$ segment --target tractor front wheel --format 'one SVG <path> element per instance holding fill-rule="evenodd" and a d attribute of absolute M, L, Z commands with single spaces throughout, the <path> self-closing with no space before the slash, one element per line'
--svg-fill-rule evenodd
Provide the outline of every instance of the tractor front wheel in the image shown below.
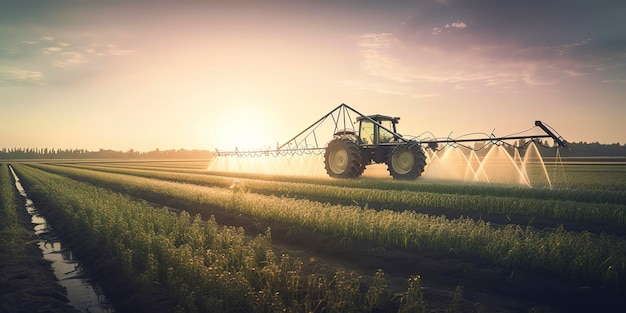
<path fill-rule="evenodd" d="M 325 169 L 330 177 L 339 178 L 353 178 L 358 176 L 362 173 L 361 168 L 361 159 L 359 146 L 352 140 L 348 138 L 338 138 L 331 141 L 326 148 L 324 156 Z"/>
<path fill-rule="evenodd" d="M 426 158 L 422 148 L 419 144 L 410 144 L 401 145 L 393 149 L 389 154 L 387 160 L 388 171 L 394 179 L 403 180 L 416 180 L 424 170 L 426 163 Z"/>

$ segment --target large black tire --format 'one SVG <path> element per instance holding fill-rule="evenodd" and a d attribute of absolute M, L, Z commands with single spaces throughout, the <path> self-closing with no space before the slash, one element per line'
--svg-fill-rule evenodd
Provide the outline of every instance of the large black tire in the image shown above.
<path fill-rule="evenodd" d="M 357 177 L 362 173 L 361 168 L 361 159 L 359 145 L 349 138 L 338 138 L 331 141 L 326 148 L 324 156 L 325 169 L 330 177 L 339 178 L 352 178 Z"/>
<path fill-rule="evenodd" d="M 409 143 L 407 144 L 401 145 L 395 148 L 388 154 L 387 163 L 389 173 L 394 179 L 401 180 L 414 180 L 418 178 L 424 170 L 426 163 L 426 157 L 421 146 L 415 143 Z"/>

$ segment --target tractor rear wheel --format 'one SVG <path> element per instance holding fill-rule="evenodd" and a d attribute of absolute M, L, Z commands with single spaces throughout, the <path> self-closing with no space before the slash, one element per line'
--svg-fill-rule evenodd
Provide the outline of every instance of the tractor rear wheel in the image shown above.
<path fill-rule="evenodd" d="M 324 156 L 325 169 L 330 177 L 339 178 L 353 178 L 358 176 L 362 173 L 361 168 L 361 159 L 359 145 L 349 138 L 338 138 L 331 141 L 326 148 Z"/>
<path fill-rule="evenodd" d="M 387 160 L 388 170 L 390 174 L 394 179 L 403 180 L 416 180 L 424 170 L 426 163 L 426 157 L 421 146 L 418 144 L 406 144 L 395 147 L 389 154 Z"/>

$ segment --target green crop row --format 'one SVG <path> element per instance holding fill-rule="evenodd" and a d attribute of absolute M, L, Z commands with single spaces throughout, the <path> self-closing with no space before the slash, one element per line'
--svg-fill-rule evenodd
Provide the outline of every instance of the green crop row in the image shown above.
<path fill-rule="evenodd" d="M 596 172 L 591 168 L 580 173 L 575 172 L 570 176 L 569 171 L 570 167 L 566 167 L 568 171 L 560 175 L 554 188 L 533 188 L 483 183 L 452 183 L 448 181 L 441 181 L 421 179 L 414 181 L 399 181 L 367 178 L 347 180 L 341 179 L 308 178 L 238 173 L 216 172 L 207 172 L 210 174 L 222 176 L 290 182 L 303 182 L 329 186 L 389 190 L 404 190 L 420 192 L 428 192 L 446 194 L 459 194 L 485 196 L 516 197 L 531 199 L 537 199 L 560 200 L 595 203 L 607 203 L 626 204 L 626 172 L 622 171 L 610 172 L 606 171 Z M 202 171 L 183 170 L 179 172 L 196 173 L 201 173 Z"/>
<path fill-rule="evenodd" d="M 553 200 L 519 197 L 484 195 L 455 193 L 427 192 L 404 190 L 390 190 L 374 188 L 355 187 L 340 187 L 321 184 L 286 182 L 250 179 L 235 179 L 227 177 L 199 174 L 164 172 L 133 169 L 120 169 L 96 167 L 95 170 L 134 175 L 144 177 L 218 187 L 228 187 L 236 181 L 250 191 L 258 193 L 297 197 L 302 197 L 327 201 L 346 203 L 357 203 L 363 206 L 368 205 L 372 207 L 383 206 L 395 208 L 409 208 L 417 210 L 421 207 L 432 208 L 451 208 L 483 213 L 515 214 L 546 217 L 551 219 L 620 226 L 626 226 L 626 206 L 612 203 L 597 203 L 579 202 L 568 200 Z M 60 170 L 66 172 L 70 170 Z"/>
<path fill-rule="evenodd" d="M 13 184 L 7 164 L 2 163 L 0 166 L 0 255 L 0 259 L 5 260 L 15 259 L 20 255 L 26 254 L 24 244 L 31 239 L 31 235 L 26 228 L 21 226 L 18 216 L 17 191 Z"/>
<path fill-rule="evenodd" d="M 557 178 L 556 183 L 560 188 L 564 188 L 576 190 L 588 190 L 603 193 L 607 191 L 612 191 L 621 192 L 622 198 L 626 201 L 624 194 L 626 190 L 626 165 L 620 164 L 596 164 L 594 165 L 567 165 L 562 173 Z"/>
<path fill-rule="evenodd" d="M 9 169 L 6 163 L 1 163 L 0 166 L 0 252 L 1 258 L 5 258 L 9 260 L 16 257 L 16 255 L 25 253 L 25 243 L 31 239 L 31 234 L 26 228 L 21 225 L 18 215 L 17 194 L 17 190 L 14 186 Z"/>
<path fill-rule="evenodd" d="M 554 188 L 534 188 L 487 184 L 474 184 L 442 182 L 419 179 L 415 181 L 397 181 L 378 179 L 368 179 L 336 180 L 324 178 L 294 177 L 275 175 L 244 173 L 209 172 L 205 170 L 191 169 L 169 166 L 170 167 L 155 166 L 151 163 L 117 163 L 91 164 L 92 168 L 106 169 L 110 171 L 116 169 L 143 169 L 151 172 L 160 171 L 194 174 L 206 174 L 218 176 L 268 181 L 307 183 L 339 187 L 360 188 L 384 190 L 402 190 L 448 194 L 457 194 L 487 196 L 509 197 L 531 199 L 558 200 L 597 203 L 609 203 L 626 205 L 626 166 L 620 165 L 605 165 L 585 166 L 567 165 L 557 171 L 552 171 Z"/>
<path fill-rule="evenodd" d="M 17 225 L 18 222 L 17 217 L 17 211 L 15 197 L 15 187 L 12 185 L 7 164 L 3 163 L 0 166 L 0 229 L 4 230 L 13 225 Z"/>
<path fill-rule="evenodd" d="M 184 210 L 178 215 L 164 208 L 158 209 L 143 202 L 132 201 L 127 196 L 23 165 L 15 166 L 30 195 L 53 226 L 60 231 L 78 253 L 92 259 L 92 267 L 104 262 L 119 269 L 136 289 L 148 293 L 165 294 L 167 299 L 172 299 L 178 312 L 276 312 L 289 310 L 295 312 L 321 312 L 376 311 L 390 306 L 402 312 L 421 302 L 421 292 L 407 291 L 394 300 L 381 272 L 377 273 L 374 283 L 365 294 L 360 291 L 360 276 L 339 270 L 332 278 L 316 273 L 305 274 L 301 261 L 292 259 L 287 255 L 275 256 L 271 248 L 270 231 L 249 241 L 241 228 L 219 227 L 213 218 L 203 222 L 198 215 L 192 218 Z M 415 287 L 414 276 L 410 282 Z"/>
<path fill-rule="evenodd" d="M 600 282 L 623 285 L 626 275 L 626 241 L 606 235 L 595 236 L 586 232 L 574 233 L 566 231 L 561 228 L 554 231 L 539 231 L 514 225 L 496 228 L 485 222 L 463 218 L 450 220 L 409 211 L 398 212 L 387 210 L 376 210 L 352 206 L 345 206 L 244 192 L 240 185 L 230 189 L 209 187 L 144 178 L 133 176 L 61 167 L 44 166 L 46 170 L 58 172 L 73 178 L 116 189 L 137 197 L 163 197 L 233 211 L 263 219 L 288 223 L 304 228 L 359 240 L 368 240 L 382 244 L 415 249 L 436 249 L 477 256 L 489 262 L 517 268 L 531 269 L 555 273 L 574 281 L 594 283 Z"/>

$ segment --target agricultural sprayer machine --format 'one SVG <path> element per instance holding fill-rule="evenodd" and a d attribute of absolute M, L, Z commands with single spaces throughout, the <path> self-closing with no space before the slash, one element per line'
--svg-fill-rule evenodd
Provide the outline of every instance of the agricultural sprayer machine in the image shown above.
<path fill-rule="evenodd" d="M 282 145 L 278 145 L 275 149 L 262 149 L 251 151 L 217 151 L 218 157 L 274 157 L 300 155 L 323 155 L 324 170 L 332 178 L 354 178 L 360 176 L 370 164 L 386 164 L 388 172 L 394 179 L 405 180 L 415 180 L 424 172 L 428 159 L 426 149 L 434 151 L 446 146 L 461 146 L 474 149 L 466 143 L 484 142 L 496 145 L 504 145 L 508 141 L 524 139 L 529 142 L 545 138 L 552 138 L 559 147 L 566 147 L 566 142 L 561 136 L 557 136 L 549 127 L 540 121 L 535 121 L 535 126 L 544 132 L 534 135 L 515 135 L 500 137 L 490 134 L 485 134 L 484 138 L 442 138 L 417 136 L 411 137 L 401 135 L 396 128 L 401 118 L 383 115 L 365 115 L 345 104 L 341 104 Z M 321 137 L 318 133 L 328 119 L 332 120 L 333 135 L 330 141 L 320 139 L 330 138 L 327 134 Z"/>

